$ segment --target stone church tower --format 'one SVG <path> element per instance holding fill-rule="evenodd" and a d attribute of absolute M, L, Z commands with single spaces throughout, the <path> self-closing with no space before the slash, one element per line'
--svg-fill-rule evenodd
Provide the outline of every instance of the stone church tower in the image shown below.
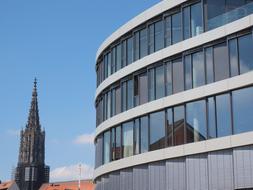
<path fill-rule="evenodd" d="M 38 102 L 37 97 L 37 82 L 35 78 L 34 84 L 34 88 L 33 88 L 31 105 L 29 113 L 28 120 L 25 130 L 21 130 L 20 137 L 20 146 L 19 153 L 18 164 L 16 169 L 15 180 L 21 190 L 38 190 L 42 184 L 49 181 L 49 166 L 46 166 L 44 162 L 45 160 L 45 131 L 41 129 L 39 118 Z"/>

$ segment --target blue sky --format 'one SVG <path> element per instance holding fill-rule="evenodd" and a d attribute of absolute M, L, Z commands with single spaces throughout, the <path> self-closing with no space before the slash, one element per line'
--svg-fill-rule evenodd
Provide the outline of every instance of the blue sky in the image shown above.
<path fill-rule="evenodd" d="M 11 168 L 17 164 L 19 141 L 19 130 L 26 125 L 30 103 L 34 77 L 38 77 L 38 94 L 41 126 L 46 129 L 46 163 L 51 166 L 52 181 L 63 180 L 75 178 L 77 164 L 82 162 L 85 172 L 84 178 L 91 175 L 94 162 L 94 147 L 91 141 L 95 128 L 95 112 L 94 105 L 95 83 L 95 56 L 98 48 L 105 38 L 123 24 L 144 10 L 161 0 L 145 0 L 141 1 L 131 0 L 89 0 L 0 0 L 0 6 L 0 180 L 10 180 Z"/>

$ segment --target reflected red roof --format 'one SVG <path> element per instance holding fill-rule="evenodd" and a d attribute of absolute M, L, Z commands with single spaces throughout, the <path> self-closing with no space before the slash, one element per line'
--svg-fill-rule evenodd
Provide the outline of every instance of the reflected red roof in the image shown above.
<path fill-rule="evenodd" d="M 10 181 L 6 182 L 2 182 L 0 185 L 0 190 L 5 190 L 11 187 L 15 182 L 13 181 Z"/>

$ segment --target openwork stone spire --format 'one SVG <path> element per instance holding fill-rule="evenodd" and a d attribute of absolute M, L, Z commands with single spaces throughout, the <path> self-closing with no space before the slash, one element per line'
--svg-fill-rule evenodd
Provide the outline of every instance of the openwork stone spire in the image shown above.
<path fill-rule="evenodd" d="M 38 106 L 37 93 L 37 80 L 35 77 L 34 82 L 34 86 L 32 94 L 32 99 L 30 108 L 29 113 L 28 122 L 26 126 L 28 128 L 40 129 L 39 114 Z"/>

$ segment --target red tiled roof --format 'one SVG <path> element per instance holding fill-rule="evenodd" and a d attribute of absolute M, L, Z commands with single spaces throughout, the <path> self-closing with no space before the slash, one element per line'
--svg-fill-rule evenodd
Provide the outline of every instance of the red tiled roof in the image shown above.
<path fill-rule="evenodd" d="M 39 190 L 78 190 L 78 181 L 69 181 L 65 182 L 59 182 L 43 184 Z M 91 180 L 81 180 L 81 189 L 79 190 L 95 190 L 95 186 L 92 182 Z"/>

